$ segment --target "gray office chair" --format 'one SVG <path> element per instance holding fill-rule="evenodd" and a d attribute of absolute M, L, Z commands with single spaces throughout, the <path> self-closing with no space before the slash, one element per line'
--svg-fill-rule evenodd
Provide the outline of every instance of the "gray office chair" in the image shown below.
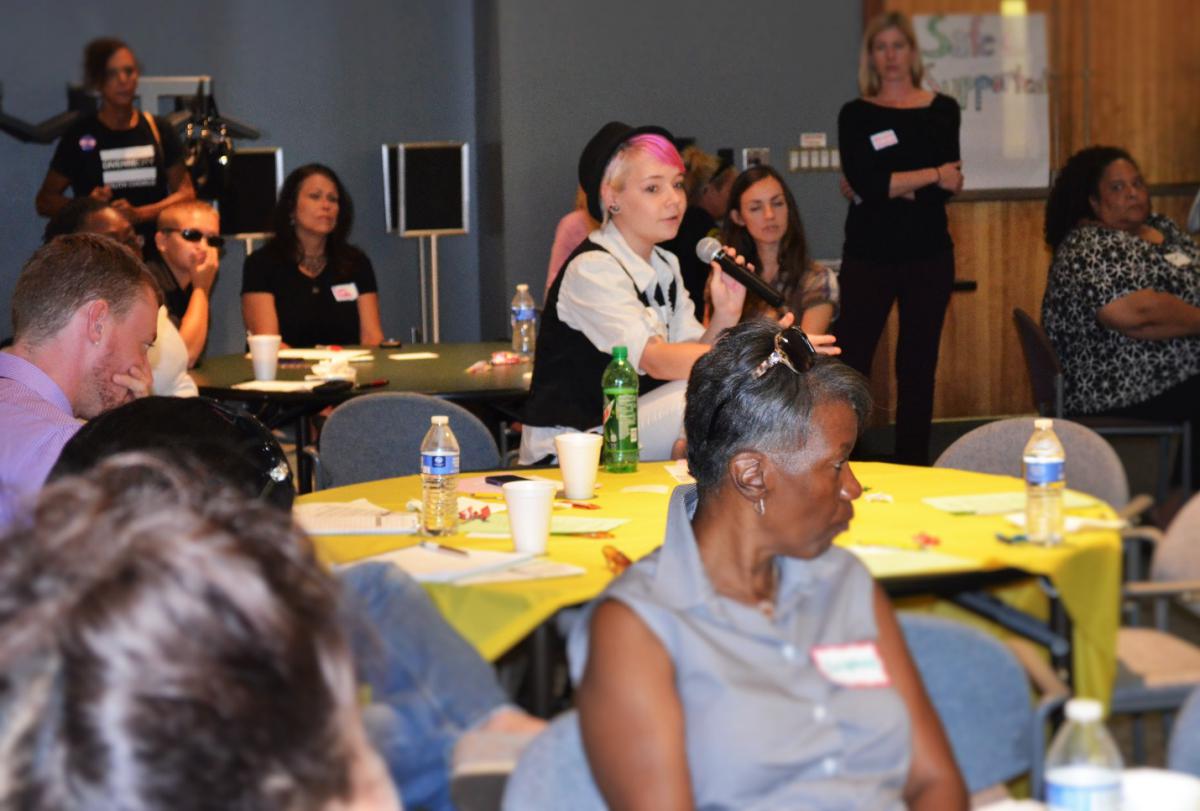
<path fill-rule="evenodd" d="M 466 409 L 446 400 L 421 394 L 384 392 L 356 397 L 341 404 L 331 413 L 322 430 L 318 445 L 319 454 L 307 449 L 316 461 L 316 487 L 321 489 L 392 477 L 420 473 L 419 449 L 433 415 L 448 415 L 450 426 L 460 446 L 460 469 L 466 472 L 500 468 L 501 459 L 495 440 L 484 424 Z"/>
<path fill-rule="evenodd" d="M 1068 487 L 1103 500 L 1119 511 L 1130 502 L 1129 486 L 1123 464 L 1109 443 L 1090 429 L 1068 420 L 1055 419 L 1053 428 L 1063 446 L 1066 456 L 1065 474 Z M 948 468 L 1023 477 L 1022 452 L 1034 429 L 1034 418 L 1011 418 L 988 423 L 965 434 L 949 446 L 934 462 L 934 467 Z"/>
<path fill-rule="evenodd" d="M 1188 422 L 1174 423 L 1140 419 L 1084 416 L 1072 416 L 1071 419 L 1090 428 L 1103 436 L 1134 436 L 1157 437 L 1159 444 L 1157 498 L 1160 502 L 1166 500 L 1171 474 L 1173 441 L 1178 437 L 1180 449 L 1181 485 L 1184 492 L 1191 491 L 1191 432 Z M 1042 327 L 1022 308 L 1014 308 L 1013 317 L 1026 361 L 1035 406 L 1041 415 L 1058 419 L 1064 417 L 1063 404 L 1063 371 L 1056 351 Z"/>
<path fill-rule="evenodd" d="M 1169 742 L 1166 765 L 1168 769 L 1187 773 L 1200 777 L 1200 688 L 1193 691 L 1177 715 L 1175 727 Z"/>
<path fill-rule="evenodd" d="M 1128 582 L 1123 589 L 1124 599 L 1137 605 L 1149 603 L 1153 608 L 1154 624 L 1148 627 L 1140 626 L 1141 611 L 1128 612 L 1131 621 L 1119 630 L 1117 642 L 1118 671 L 1112 698 L 1112 713 L 1117 714 L 1134 714 L 1133 745 L 1135 763 L 1144 761 L 1145 748 L 1140 713 L 1162 713 L 1164 729 L 1169 735 L 1172 713 L 1180 708 L 1189 695 L 1200 683 L 1200 647 L 1168 632 L 1169 609 L 1174 604 L 1195 612 L 1200 588 L 1200 495 L 1195 495 L 1177 514 L 1164 534 L 1147 528 L 1139 536 L 1153 545 L 1149 580 Z"/>
<path fill-rule="evenodd" d="M 1063 419 L 1054 419 L 1054 430 L 1063 446 L 1066 457 L 1065 474 L 1068 487 L 1106 501 L 1125 520 L 1134 522 L 1153 505 L 1153 500 L 1144 494 L 1130 498 L 1128 481 L 1123 464 L 1109 443 L 1088 427 Z M 965 434 L 949 446 L 934 462 L 934 466 L 1019 477 L 1023 476 L 1022 451 L 1034 429 L 1034 418 L 1011 418 L 988 423 Z M 1132 579 L 1140 578 L 1143 566 L 1136 543 L 1126 543 L 1125 548 L 1125 574 Z"/>
<path fill-rule="evenodd" d="M 1063 705 L 1070 692 L 1044 663 L 1029 673 L 1015 654 L 998 640 L 968 625 L 923 613 L 899 612 L 899 620 L 908 647 L 951 744 L 953 752 L 971 794 L 1003 792 L 1003 784 L 1019 776 L 1029 773 L 1033 797 L 1040 797 L 1046 748 L 1045 731 L 1049 717 Z M 1043 695 L 1035 706 L 1030 699 L 1030 679 Z"/>
<path fill-rule="evenodd" d="M 501 808 L 505 811 L 538 811 L 569 808 L 573 811 L 604 811 L 606 806 L 593 779 L 582 745 L 577 712 L 572 709 L 557 716 L 545 730 L 531 742 L 522 754 L 506 785 Z"/>

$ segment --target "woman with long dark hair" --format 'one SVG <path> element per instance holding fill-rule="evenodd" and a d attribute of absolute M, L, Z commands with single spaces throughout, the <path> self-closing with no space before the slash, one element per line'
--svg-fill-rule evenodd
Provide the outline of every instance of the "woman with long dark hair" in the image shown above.
<path fill-rule="evenodd" d="M 808 334 L 825 334 L 837 313 L 839 294 L 836 275 L 829 269 L 813 262 L 809 256 L 805 233 L 794 197 L 781 176 L 769 164 L 749 168 L 734 180 L 729 197 L 729 207 L 722 231 L 722 241 L 733 248 L 757 269 L 758 274 L 784 296 L 785 304 L 794 314 L 801 329 Z M 775 317 L 779 315 L 754 293 L 747 291 L 742 319 L 766 315 Z"/>
<path fill-rule="evenodd" d="M 332 344 L 379 345 L 383 338 L 375 274 L 367 255 L 349 242 L 355 211 L 349 193 L 332 169 L 314 162 L 295 169 L 284 181 L 274 215 L 275 238 L 264 247 L 246 258 L 242 287 L 242 310 L 247 329 L 254 334 L 279 334 L 287 346 L 310 346 Z"/>

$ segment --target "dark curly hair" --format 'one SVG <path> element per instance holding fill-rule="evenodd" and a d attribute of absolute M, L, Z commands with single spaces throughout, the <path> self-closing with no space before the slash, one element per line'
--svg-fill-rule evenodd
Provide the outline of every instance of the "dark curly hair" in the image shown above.
<path fill-rule="evenodd" d="M 799 302 L 794 300 L 811 265 L 806 238 L 796 202 L 788 185 L 778 171 L 769 165 L 758 165 L 743 171 L 733 182 L 729 198 L 729 203 L 722 230 L 722 242 L 732 247 L 749 262 L 761 270 L 761 265 L 754 240 L 745 226 L 735 223 L 730 213 L 740 210 L 741 199 L 750 187 L 767 178 L 774 178 L 781 187 L 787 206 L 787 226 L 779 246 L 779 271 L 773 285 L 783 296 L 789 307 L 799 312 Z M 748 290 L 742 317 L 747 317 L 763 311 L 766 303 Z"/>
<path fill-rule="evenodd" d="M 358 256 L 361 252 L 348 242 L 354 219 L 354 205 L 349 192 L 332 169 L 319 163 L 310 163 L 297 168 L 288 175 L 281 188 L 273 217 L 274 238 L 264 249 L 276 252 L 276 256 L 287 261 L 294 261 L 301 258 L 293 217 L 303 182 L 311 176 L 318 174 L 330 180 L 338 190 L 338 214 L 335 226 L 326 239 L 326 255 L 328 264 L 338 276 L 345 277 L 350 275 Z"/>
<path fill-rule="evenodd" d="M 1047 243 L 1052 249 L 1056 249 L 1069 233 L 1081 220 L 1095 217 L 1089 198 L 1098 196 L 1100 180 L 1108 166 L 1118 159 L 1127 160 L 1136 167 L 1136 163 L 1127 151 L 1118 147 L 1106 146 L 1092 146 L 1079 151 L 1070 158 L 1057 175 L 1046 204 L 1044 227 L 1044 236 Z"/>

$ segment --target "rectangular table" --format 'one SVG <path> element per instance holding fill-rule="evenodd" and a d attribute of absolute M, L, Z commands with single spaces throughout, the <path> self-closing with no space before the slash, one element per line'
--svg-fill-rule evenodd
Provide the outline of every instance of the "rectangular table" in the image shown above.
<path fill-rule="evenodd" d="M 386 380 L 386 385 L 369 389 L 329 393 L 305 391 L 295 392 L 269 392 L 236 388 L 236 384 L 253 380 L 251 361 L 244 353 L 205 358 L 191 373 L 202 395 L 223 401 L 234 401 L 278 407 L 279 411 L 267 424 L 272 428 L 295 422 L 297 450 L 309 442 L 309 419 L 324 409 L 363 394 L 384 391 L 421 393 L 448 399 L 477 411 L 490 409 L 502 414 L 520 404 L 528 395 L 532 370 L 531 362 L 496 366 L 474 373 L 465 371 L 476 362 L 488 360 L 494 352 L 512 348 L 507 342 L 415 344 L 398 348 L 373 348 L 369 362 L 351 364 L 357 371 L 357 383 Z M 301 382 L 310 371 L 311 362 L 300 365 L 280 365 L 277 380 Z M 310 460 L 298 451 L 297 462 L 300 492 L 307 492 L 311 479 Z M 425 354 L 435 354 L 435 358 L 419 358 Z M 395 355 L 412 359 L 393 359 Z M 484 420 L 494 425 L 496 420 Z"/>
<path fill-rule="evenodd" d="M 1019 491 L 1023 483 L 1014 478 L 952 470 L 857 462 L 853 468 L 872 500 L 858 499 L 850 528 L 835 541 L 843 545 L 916 546 L 915 536 L 922 534 L 938 539 L 935 551 L 959 560 L 959 564 L 931 554 L 929 567 L 899 574 L 876 572 L 885 588 L 899 587 L 908 594 L 923 584 L 934 593 L 948 578 L 1004 575 L 1008 583 L 995 592 L 1007 603 L 1035 618 L 1046 618 L 1050 606 L 1037 578 L 1041 577 L 1056 589 L 1069 620 L 1076 692 L 1107 700 L 1114 676 L 1121 557 L 1119 533 L 1111 530 L 1072 534 L 1062 546 L 1054 549 L 999 543 L 996 531 L 1017 531 L 1000 516 L 970 516 L 945 514 L 920 502 L 923 496 Z M 599 594 L 611 579 L 600 549 L 611 543 L 635 561 L 659 546 L 665 529 L 668 495 L 676 484 L 663 463 L 643 463 L 635 474 L 600 474 L 596 502 L 600 509 L 583 515 L 631 519 L 608 540 L 551 536 L 548 557 L 585 567 L 583 576 L 528 582 L 471 586 L 429 585 L 428 592 L 451 624 L 489 660 L 496 659 L 564 607 L 584 603 Z M 336 488 L 304 496 L 302 501 L 346 501 L 363 497 L 392 510 L 403 510 L 408 499 L 420 498 L 420 477 L 412 476 Z M 316 539 L 318 550 L 331 563 L 346 563 L 417 542 L 415 536 L 329 536 Z M 481 549 L 511 549 L 510 539 L 471 539 L 460 533 L 446 542 Z M 1113 510 L 1099 501 L 1071 514 L 1111 519 Z"/>

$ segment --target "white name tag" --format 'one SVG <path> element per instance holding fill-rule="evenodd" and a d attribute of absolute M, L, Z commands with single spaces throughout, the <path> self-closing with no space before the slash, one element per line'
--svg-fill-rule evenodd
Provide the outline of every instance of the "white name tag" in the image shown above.
<path fill-rule="evenodd" d="M 1165 255 L 1165 259 L 1174 266 L 1178 268 L 1186 267 L 1192 264 L 1191 258 L 1185 253 L 1179 251 L 1175 251 Z"/>
<path fill-rule="evenodd" d="M 810 654 L 817 669 L 831 682 L 840 686 L 852 688 L 885 687 L 891 684 L 878 651 L 873 640 L 848 644 L 815 646 L 811 649 Z"/>
<path fill-rule="evenodd" d="M 339 302 L 349 302 L 356 301 L 359 295 L 355 282 L 332 285 L 331 290 L 335 299 Z"/>
<path fill-rule="evenodd" d="M 898 137 L 893 129 L 888 129 L 871 135 L 870 140 L 874 149 L 878 151 L 898 144 Z"/>

